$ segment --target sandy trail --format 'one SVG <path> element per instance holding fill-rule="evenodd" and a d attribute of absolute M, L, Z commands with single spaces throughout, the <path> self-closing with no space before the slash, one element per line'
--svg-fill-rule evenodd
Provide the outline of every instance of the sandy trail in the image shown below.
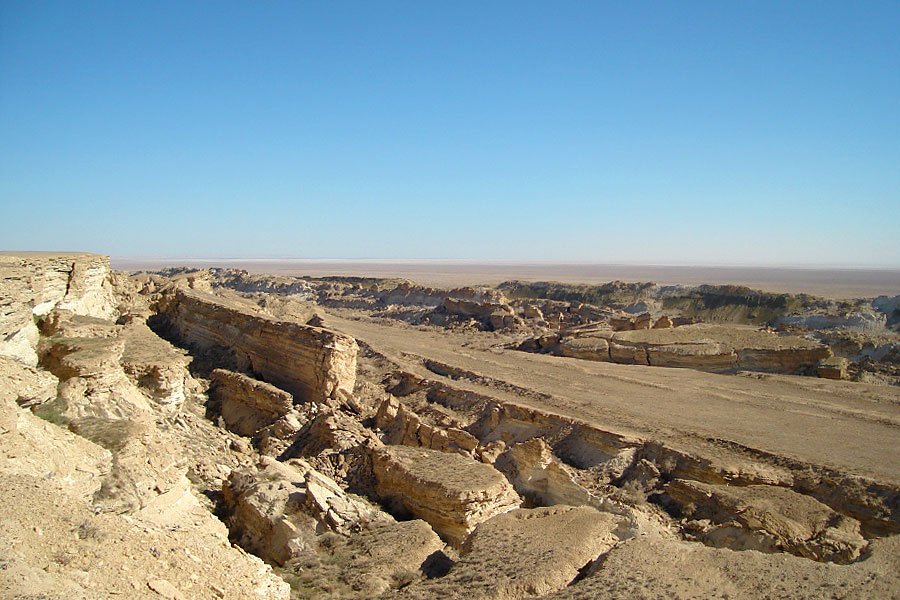
<path fill-rule="evenodd" d="M 385 324 L 331 315 L 333 326 L 360 339 L 410 372 L 434 379 L 441 378 L 423 367 L 421 358 L 427 358 L 524 388 L 534 393 L 518 393 L 461 379 L 454 385 L 592 422 L 606 430 L 639 435 L 691 450 L 719 453 L 730 443 L 887 482 L 900 482 L 900 453 L 894 451 L 900 441 L 900 390 L 890 387 L 781 375 L 715 375 L 684 369 L 619 365 L 525 353 L 490 345 L 499 338 L 449 332 L 424 331 L 401 324 Z"/>

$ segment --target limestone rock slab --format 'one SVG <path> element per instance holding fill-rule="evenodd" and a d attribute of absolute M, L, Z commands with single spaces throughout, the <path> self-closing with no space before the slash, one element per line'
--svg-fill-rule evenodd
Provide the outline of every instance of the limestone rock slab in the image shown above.
<path fill-rule="evenodd" d="M 376 480 L 376 491 L 385 502 L 401 512 L 407 512 L 426 521 L 449 543 L 458 546 L 478 524 L 493 516 L 514 509 L 520 505 L 521 499 L 503 475 L 493 467 L 462 455 L 445 453 L 428 449 L 403 446 L 388 446 L 373 452 L 373 470 Z"/>

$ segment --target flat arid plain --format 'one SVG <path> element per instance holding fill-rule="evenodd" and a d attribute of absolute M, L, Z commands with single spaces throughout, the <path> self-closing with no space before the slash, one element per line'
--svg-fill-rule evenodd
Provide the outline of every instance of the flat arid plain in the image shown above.
<path fill-rule="evenodd" d="M 900 277 L 897 271 L 658 267 L 443 262 L 261 261 L 127 261 L 80 253 L 0 254 L 2 406 L 0 596 L 27 598 L 580 598 L 894 598 L 900 596 Z"/>
<path fill-rule="evenodd" d="M 848 298 L 887 295 L 891 296 L 900 293 L 900 269 L 815 267 L 781 267 L 640 265 L 540 262 L 416 260 L 236 259 L 210 259 L 112 258 L 112 268 L 126 271 L 155 270 L 173 266 L 188 266 L 198 268 L 227 267 L 245 270 L 249 272 L 299 276 L 345 276 L 411 279 L 421 284 L 435 286 L 495 285 L 508 280 L 553 281 L 568 283 L 605 283 L 611 281 L 650 281 L 667 285 L 696 285 L 712 283 L 723 285 L 740 285 L 763 291 L 812 294 L 835 298 Z"/>

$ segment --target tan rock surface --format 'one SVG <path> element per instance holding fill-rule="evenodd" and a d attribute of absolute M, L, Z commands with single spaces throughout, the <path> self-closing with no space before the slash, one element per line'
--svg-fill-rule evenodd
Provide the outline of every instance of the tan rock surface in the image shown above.
<path fill-rule="evenodd" d="M 227 427 L 240 435 L 250 436 L 288 414 L 293 409 L 293 395 L 269 384 L 243 374 L 223 369 L 216 369 L 211 372 L 210 397 L 220 403 L 220 411 Z"/>
<path fill-rule="evenodd" d="M 693 481 L 674 480 L 665 487 L 667 494 L 679 507 L 684 518 L 691 520 L 689 527 L 695 528 L 697 536 L 711 545 L 726 547 L 738 550 L 753 549 L 767 552 L 784 551 L 816 560 L 846 563 L 857 559 L 866 546 L 866 540 L 861 536 L 859 523 L 851 518 L 840 515 L 815 499 L 778 486 L 716 486 Z"/>
<path fill-rule="evenodd" d="M 616 532 L 619 522 L 618 518 L 588 507 L 557 506 L 537 509 L 519 509 L 496 516 L 478 526 L 466 542 L 460 560 L 444 578 L 408 588 L 402 598 L 460 598 L 510 600 L 544 594 L 563 588 L 575 579 L 580 570 L 611 549 L 620 539 Z"/>
<path fill-rule="evenodd" d="M 753 551 L 738 552 L 706 546 L 667 537 L 648 535 L 630 539 L 608 553 L 599 567 L 586 578 L 572 586 L 553 594 L 542 596 L 542 600 L 593 600 L 601 597 L 619 600 L 674 598 L 689 600 L 721 599 L 746 600 L 817 599 L 896 598 L 900 587 L 900 536 L 872 542 L 872 556 L 863 562 L 847 565 L 820 563 L 788 554 L 765 554 Z"/>
<path fill-rule="evenodd" d="M 305 461 L 299 460 L 283 463 L 265 458 L 260 470 L 234 471 L 223 489 L 225 502 L 228 508 L 230 529 L 241 545 L 267 560 L 281 565 L 309 550 L 316 534 L 328 530 L 345 535 L 361 529 L 371 523 L 394 522 L 392 517 L 364 499 L 347 493 L 334 481 L 311 468 Z"/>
<path fill-rule="evenodd" d="M 373 467 L 378 495 L 396 511 L 409 513 L 428 522 L 441 537 L 454 545 L 460 545 L 475 526 L 493 516 L 514 509 L 520 505 L 521 500 L 503 475 L 491 466 L 461 455 L 444 453 L 432 450 L 402 446 L 389 446 L 373 452 Z"/>
<path fill-rule="evenodd" d="M 350 397 L 355 382 L 357 345 L 351 337 L 325 329 L 275 320 L 252 312 L 245 307 L 196 291 L 180 289 L 160 302 L 160 307 L 180 336 L 187 342 L 202 348 L 217 347 L 235 352 L 239 368 L 260 374 L 265 380 L 295 395 L 303 401 L 325 403 Z"/>
<path fill-rule="evenodd" d="M 39 333 L 33 319 L 47 314 L 55 308 L 66 309 L 76 314 L 107 319 L 116 315 L 115 303 L 109 278 L 109 259 L 103 256 L 87 254 L 21 253 L 0 253 L 0 355 L 10 356 L 33 366 L 37 364 L 35 349 Z"/>

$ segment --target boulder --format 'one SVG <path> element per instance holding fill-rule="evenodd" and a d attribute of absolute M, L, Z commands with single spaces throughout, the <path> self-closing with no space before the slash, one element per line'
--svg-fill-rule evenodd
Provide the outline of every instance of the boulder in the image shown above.
<path fill-rule="evenodd" d="M 820 360 L 817 366 L 816 370 L 818 377 L 837 380 L 848 379 L 848 370 L 849 362 L 846 358 L 838 357 L 833 357 Z"/>
<path fill-rule="evenodd" d="M 386 505 L 399 514 L 409 514 L 427 521 L 443 539 L 455 546 L 459 546 L 476 525 L 493 516 L 514 509 L 520 505 L 521 500 L 504 476 L 493 467 L 462 455 L 444 453 L 427 449 L 402 446 L 389 446 L 376 450 L 373 455 L 373 469 L 376 481 L 376 491 Z"/>

